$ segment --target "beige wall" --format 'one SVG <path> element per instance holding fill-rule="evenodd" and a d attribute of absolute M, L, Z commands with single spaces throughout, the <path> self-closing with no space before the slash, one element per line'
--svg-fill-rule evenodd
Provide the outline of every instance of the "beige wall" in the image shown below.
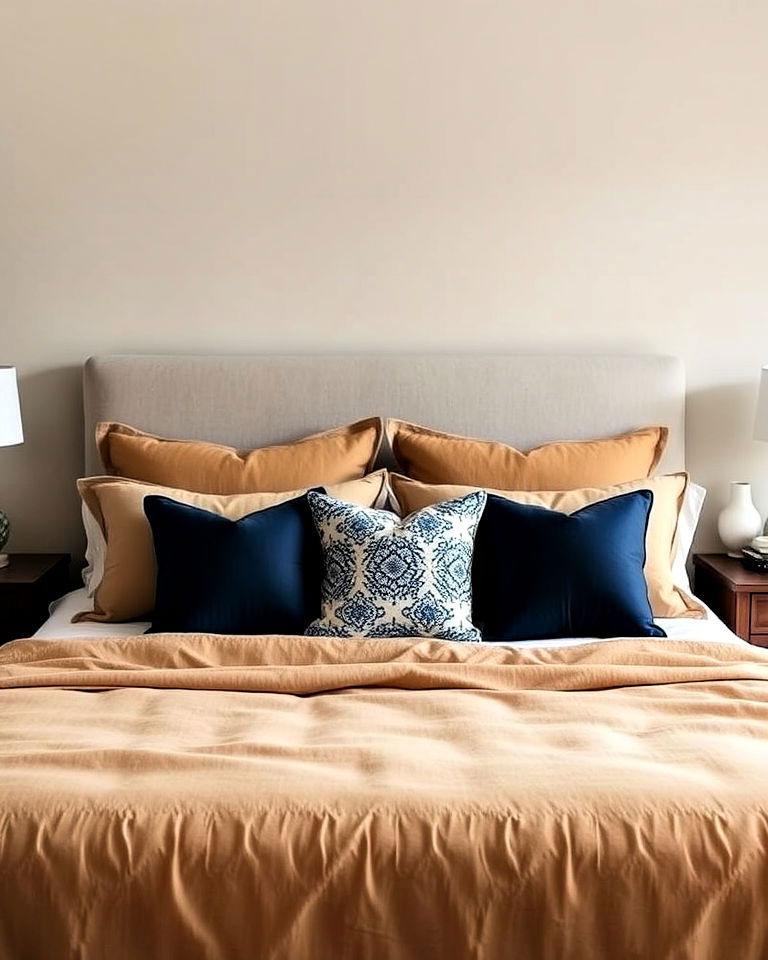
<path fill-rule="evenodd" d="M 711 491 L 701 545 L 714 545 L 713 521 L 730 478 L 753 479 L 760 510 L 768 513 L 768 446 L 750 440 L 758 367 L 768 359 L 768 129 L 765 123 L 767 4 L 751 0 L 587 0 L 580 2 L 441 0 L 293 0 L 7 0 L 0 15 L 0 211 L 0 360 L 20 367 L 27 444 L 0 452 L 0 502 L 13 516 L 15 550 L 76 549 L 80 544 L 72 482 L 80 465 L 79 364 L 92 352 L 491 348 L 663 352 L 683 356 L 689 375 L 689 467 Z"/>

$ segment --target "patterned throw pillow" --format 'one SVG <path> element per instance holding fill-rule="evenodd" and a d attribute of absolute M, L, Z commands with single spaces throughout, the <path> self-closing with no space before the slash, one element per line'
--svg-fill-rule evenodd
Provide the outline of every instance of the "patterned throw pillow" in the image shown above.
<path fill-rule="evenodd" d="M 356 506 L 313 491 L 307 497 L 324 550 L 325 569 L 320 617 L 305 630 L 308 635 L 348 637 L 359 636 L 377 637 L 416 636 L 475 642 L 481 641 L 480 633 L 471 621 L 471 578 L 474 537 L 486 500 L 486 492 L 478 491 L 460 498 L 438 503 L 414 513 L 402 520 L 390 512 Z"/>

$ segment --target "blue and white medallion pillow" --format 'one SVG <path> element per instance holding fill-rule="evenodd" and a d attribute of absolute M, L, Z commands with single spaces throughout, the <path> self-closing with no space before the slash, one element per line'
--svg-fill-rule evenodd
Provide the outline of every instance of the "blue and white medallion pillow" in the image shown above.
<path fill-rule="evenodd" d="M 460 498 L 431 505 L 401 520 L 393 513 L 353 505 L 312 490 L 306 495 L 324 550 L 325 569 L 321 602 L 321 616 L 306 629 L 307 635 L 349 637 L 359 636 L 376 637 L 417 636 L 478 643 L 482 637 L 471 621 L 472 590 L 471 586 L 472 556 L 475 533 L 486 502 L 486 494 L 480 490 Z"/>

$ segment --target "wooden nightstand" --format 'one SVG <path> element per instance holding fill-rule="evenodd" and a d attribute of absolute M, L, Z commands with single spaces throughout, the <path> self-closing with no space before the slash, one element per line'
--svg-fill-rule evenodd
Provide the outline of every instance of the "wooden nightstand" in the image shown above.
<path fill-rule="evenodd" d="M 29 636 L 37 630 L 47 617 L 49 603 L 69 590 L 69 554 L 11 554 L 9 565 L 0 569 L 0 644 L 16 638 Z"/>
<path fill-rule="evenodd" d="M 695 573 L 694 591 L 726 624 L 730 629 L 743 639 L 757 645 L 768 647 L 768 574 L 755 573 L 744 567 L 740 560 L 721 554 L 700 554 L 693 557 Z"/>

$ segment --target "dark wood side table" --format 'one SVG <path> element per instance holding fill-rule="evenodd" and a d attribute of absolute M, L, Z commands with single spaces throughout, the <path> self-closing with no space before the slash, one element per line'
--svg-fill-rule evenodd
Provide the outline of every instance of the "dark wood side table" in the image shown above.
<path fill-rule="evenodd" d="M 739 560 L 723 554 L 699 554 L 694 556 L 694 591 L 726 624 L 730 629 L 743 639 L 757 645 L 768 647 L 768 575 L 750 571 Z"/>
<path fill-rule="evenodd" d="M 11 554 L 8 566 L 0 569 L 0 644 L 33 634 L 47 618 L 49 603 L 65 593 L 69 588 L 69 554 Z"/>

